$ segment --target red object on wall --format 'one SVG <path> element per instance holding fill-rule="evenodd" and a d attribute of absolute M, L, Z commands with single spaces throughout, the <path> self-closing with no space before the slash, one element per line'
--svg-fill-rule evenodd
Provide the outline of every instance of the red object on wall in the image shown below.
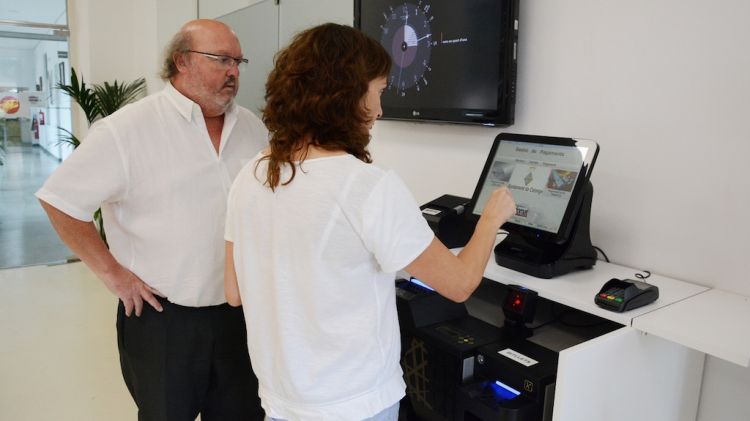
<path fill-rule="evenodd" d="M 43 111 L 40 111 L 39 114 L 39 124 L 41 125 L 45 125 L 45 115 Z"/>
<path fill-rule="evenodd" d="M 34 115 L 32 119 L 31 130 L 34 134 L 34 139 L 39 139 L 39 126 L 38 121 L 36 115 Z"/>

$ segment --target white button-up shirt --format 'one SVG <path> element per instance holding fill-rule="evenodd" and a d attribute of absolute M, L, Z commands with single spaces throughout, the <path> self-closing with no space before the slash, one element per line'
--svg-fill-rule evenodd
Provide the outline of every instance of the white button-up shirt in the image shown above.
<path fill-rule="evenodd" d="M 227 196 L 233 180 L 242 166 L 267 145 L 268 134 L 260 119 L 247 109 L 233 104 L 226 113 L 218 155 L 212 145 L 200 107 L 168 84 L 161 92 L 149 96 L 92 125 L 87 137 L 71 156 L 57 169 L 36 194 L 38 198 L 76 219 L 90 221 L 95 210 L 101 206 L 110 251 L 119 262 L 176 304 L 198 307 L 224 303 L 223 280 L 224 253 L 223 236 Z"/>

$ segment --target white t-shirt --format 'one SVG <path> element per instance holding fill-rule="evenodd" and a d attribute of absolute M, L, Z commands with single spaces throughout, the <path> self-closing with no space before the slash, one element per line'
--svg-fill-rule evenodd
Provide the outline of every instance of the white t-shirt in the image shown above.
<path fill-rule="evenodd" d="M 407 266 L 427 248 L 434 236 L 405 185 L 394 173 L 360 161 L 349 154 L 305 160 L 291 184 L 278 187 L 275 193 L 263 185 L 267 161 L 260 161 L 256 175 L 254 162 L 243 168 L 230 191 L 225 239 L 234 243 L 234 256 L 239 287 L 248 328 L 248 343 L 254 370 L 259 379 L 259 394 L 267 414 L 273 418 L 310 421 L 361 420 L 372 416 L 395 403 L 404 396 L 405 387 L 400 366 L 400 338 L 395 302 L 394 273 Z M 282 181 L 287 179 L 292 171 L 287 166 L 282 172 Z"/>
<path fill-rule="evenodd" d="M 110 251 L 118 262 L 177 304 L 196 307 L 226 303 L 223 288 L 224 245 L 223 236 L 227 195 L 232 182 L 242 166 L 267 145 L 268 133 L 261 121 L 247 109 L 234 105 L 226 112 L 218 156 L 211 142 L 200 107 L 168 84 L 163 90 L 126 107 L 94 124 L 86 138 L 70 157 L 63 162 L 37 193 L 37 197 L 76 219 L 91 222 L 94 210 L 101 206 Z"/>

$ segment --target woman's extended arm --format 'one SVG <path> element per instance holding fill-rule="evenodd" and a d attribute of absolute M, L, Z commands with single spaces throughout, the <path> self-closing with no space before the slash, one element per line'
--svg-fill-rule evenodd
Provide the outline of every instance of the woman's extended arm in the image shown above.
<path fill-rule="evenodd" d="M 506 187 L 500 187 L 493 192 L 487 202 L 470 240 L 460 253 L 455 257 L 436 237 L 432 242 L 414 261 L 405 268 L 411 275 L 427 283 L 443 296 L 457 302 L 463 302 L 470 296 L 480 283 L 491 254 L 498 230 L 511 216 L 515 214 L 516 206 L 510 193 Z"/>

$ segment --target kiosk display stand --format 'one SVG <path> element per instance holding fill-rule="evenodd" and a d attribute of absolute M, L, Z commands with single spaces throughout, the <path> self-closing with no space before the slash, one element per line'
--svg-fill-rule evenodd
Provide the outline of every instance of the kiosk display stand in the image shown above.
<path fill-rule="evenodd" d="M 706 354 L 747 366 L 747 335 L 716 335 L 715 324 L 730 324 L 748 312 L 745 298 L 653 274 L 648 283 L 659 287 L 659 298 L 649 304 L 623 313 L 602 309 L 592 300 L 607 279 L 628 279 L 636 269 L 597 260 L 596 250 L 590 242 L 589 225 L 593 192 L 590 176 L 599 148 L 594 141 L 501 133 L 496 137 L 469 205 L 446 203 L 443 197 L 431 202 L 426 217 L 440 239 L 452 244 L 454 237 L 447 235 L 456 222 L 476 223 L 494 190 L 505 185 L 513 195 L 517 211 L 502 228 L 510 234 L 495 248 L 496 262 L 489 262 L 484 272 L 485 280 L 467 302 L 466 316 L 443 322 L 434 319 L 439 308 L 432 302 L 417 307 L 431 316 L 418 318 L 423 328 L 411 329 L 412 337 L 423 341 L 425 358 L 404 369 L 418 380 L 419 391 L 408 400 L 422 399 L 414 405 L 419 419 L 449 421 L 600 421 L 603 417 L 610 421 L 659 421 L 694 420 L 697 414 Z M 500 338 L 489 343 L 468 339 L 483 336 L 477 325 L 465 322 L 474 318 L 501 328 Z M 539 298 L 537 307 L 545 311 L 528 326 L 534 295 Z M 620 396 L 638 404 L 612 407 L 612 396 Z M 720 322 L 704 323 L 706 314 L 724 315 Z M 406 313 L 402 301 L 398 316 L 415 315 L 415 302 Z M 451 373 L 425 370 L 429 367 L 451 368 Z M 477 348 L 465 349 L 467 339 Z M 408 299 L 402 292 L 398 300 Z M 506 305 L 498 307 L 504 296 Z M 686 318 L 697 322 L 685 323 Z"/>
<path fill-rule="evenodd" d="M 590 218 L 593 190 L 592 184 L 588 181 L 584 187 L 581 206 L 574 219 L 571 237 L 561 244 L 551 244 L 536 245 L 533 240 L 528 240 L 521 234 L 511 234 L 494 248 L 495 259 L 498 265 L 539 278 L 549 279 L 578 269 L 587 269 L 592 267 L 596 264 L 597 254 L 591 242 L 590 235 Z"/>
<path fill-rule="evenodd" d="M 495 139 L 484 166 L 470 203 L 467 219 L 478 220 L 495 190 L 503 186 L 511 193 L 516 205 L 516 211 L 503 226 L 509 235 L 495 247 L 495 260 L 500 265 L 533 276 L 547 279 L 579 269 L 592 267 L 596 262 L 597 255 L 589 236 L 590 217 L 593 191 L 590 176 L 600 148 L 595 141 L 583 139 L 500 133 Z"/>

